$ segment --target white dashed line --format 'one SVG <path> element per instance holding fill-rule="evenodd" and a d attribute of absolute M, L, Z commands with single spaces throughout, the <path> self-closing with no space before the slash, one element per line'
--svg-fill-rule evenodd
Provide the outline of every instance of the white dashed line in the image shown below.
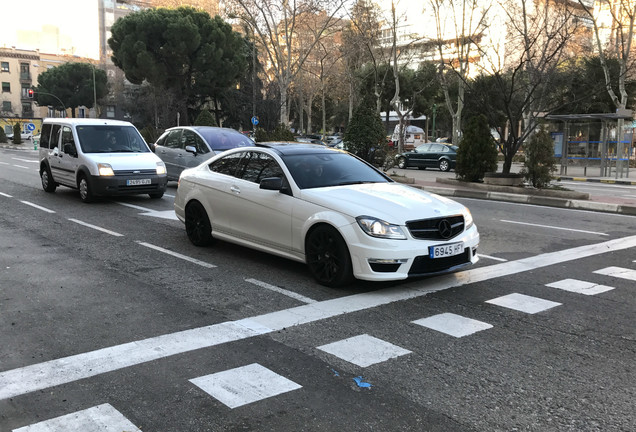
<path fill-rule="evenodd" d="M 30 206 L 37 209 L 44 211 L 48 213 L 57 213 L 54 211 L 41 206 L 35 204 L 27 201 L 23 201 L 21 200 L 22 203 Z"/>
<path fill-rule="evenodd" d="M 608 234 L 598 232 L 582 230 L 567 228 L 544 225 L 528 223 L 515 221 L 505 220 L 499 220 L 502 222 L 514 224 L 518 224 L 523 225 L 544 228 L 567 231 L 584 233 L 588 234 L 592 234 L 604 236 L 608 236 Z"/>
<path fill-rule="evenodd" d="M 488 303 L 511 309 L 530 314 L 539 313 L 557 306 L 562 305 L 559 303 L 535 297 L 517 293 L 513 293 L 508 295 L 502 296 L 485 302 Z"/>
<path fill-rule="evenodd" d="M 13 164 L 14 167 L 25 169 L 30 169 L 30 168 L 25 166 Z"/>
<path fill-rule="evenodd" d="M 618 267 L 609 267 L 595 271 L 593 273 L 614 277 L 616 277 L 629 280 L 636 281 L 636 270 Z"/>
<path fill-rule="evenodd" d="M 501 262 L 507 262 L 508 260 L 501 258 L 491 256 L 487 255 L 485 255 L 480 253 L 477 255 L 481 258 L 485 258 Z"/>
<path fill-rule="evenodd" d="M 104 404 L 41 422 L 13 430 L 13 432 L 44 432 L 67 431 L 98 432 L 142 432 L 136 426 L 127 419 L 118 411 L 109 404 Z"/>
<path fill-rule="evenodd" d="M 413 321 L 413 323 L 422 326 L 459 338 L 484 330 L 494 327 L 490 324 L 451 313 L 443 313 L 426 318 Z"/>
<path fill-rule="evenodd" d="M 143 246 L 165 253 L 178 258 L 188 261 L 201 266 L 209 268 L 214 268 L 217 266 L 212 264 L 192 258 L 182 254 L 150 244 L 145 242 L 137 241 L 137 243 Z"/>
<path fill-rule="evenodd" d="M 113 236 L 119 237 L 123 237 L 125 235 L 116 232 L 87 223 L 76 219 L 70 218 L 68 220 L 84 226 L 90 228 L 106 233 Z"/>
<path fill-rule="evenodd" d="M 0 192 L 0 195 L 8 198 L 12 198 L 14 196 L 4 193 Z"/>
<path fill-rule="evenodd" d="M 366 367 L 411 353 L 412 352 L 380 339 L 374 337 L 367 334 L 363 334 L 317 347 L 318 349 L 340 358 L 348 362 L 361 367 Z"/>
<path fill-rule="evenodd" d="M 579 280 L 573 279 L 567 279 L 555 282 L 546 285 L 546 286 L 560 289 L 571 292 L 587 295 L 594 295 L 612 290 L 615 288 L 613 287 L 607 286 Z"/>
<path fill-rule="evenodd" d="M 245 281 L 261 287 L 269 290 L 277 292 L 300 301 L 309 304 L 317 301 L 288 290 L 254 279 L 245 279 Z"/>

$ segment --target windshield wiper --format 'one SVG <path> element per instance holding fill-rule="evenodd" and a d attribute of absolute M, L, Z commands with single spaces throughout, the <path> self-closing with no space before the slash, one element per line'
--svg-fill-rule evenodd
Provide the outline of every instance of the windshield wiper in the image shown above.
<path fill-rule="evenodd" d="M 347 185 L 364 184 L 371 183 L 375 183 L 375 181 L 343 181 L 345 182 L 340 182 L 336 184 L 340 186 Z"/>

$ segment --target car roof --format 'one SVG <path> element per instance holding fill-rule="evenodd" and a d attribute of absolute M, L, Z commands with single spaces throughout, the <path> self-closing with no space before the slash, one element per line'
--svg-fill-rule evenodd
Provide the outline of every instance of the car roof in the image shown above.
<path fill-rule="evenodd" d="M 89 118 L 46 118 L 43 120 L 43 124 L 52 123 L 62 124 L 69 125 L 80 125 L 91 126 L 104 125 L 108 126 L 111 125 L 133 126 L 132 123 L 125 121 L 107 119 Z"/>
<path fill-rule="evenodd" d="M 242 133 L 232 128 L 217 127 L 215 126 L 176 126 L 166 129 L 166 131 L 178 129 L 186 129 L 198 131 L 207 130 L 211 130 L 226 131 L 234 133 Z"/>
<path fill-rule="evenodd" d="M 334 153 L 344 153 L 343 151 L 322 145 L 309 143 L 297 142 L 260 142 L 255 144 L 258 147 L 264 147 L 272 149 L 276 151 L 281 155 L 286 156 L 286 155 L 305 154 Z"/>

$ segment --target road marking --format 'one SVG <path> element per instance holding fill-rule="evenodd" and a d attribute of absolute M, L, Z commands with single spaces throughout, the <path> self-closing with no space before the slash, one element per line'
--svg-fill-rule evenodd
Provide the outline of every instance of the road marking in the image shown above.
<path fill-rule="evenodd" d="M 245 279 L 245 281 L 269 290 L 274 291 L 308 304 L 317 302 L 312 299 L 296 293 L 264 282 L 254 279 Z"/>
<path fill-rule="evenodd" d="M 505 220 L 500 220 L 501 222 L 531 226 L 552 229 L 561 230 L 591 234 L 599 235 L 604 236 L 608 236 L 608 234 L 604 233 L 590 231 L 574 229 L 569 228 L 557 227 L 545 225 L 529 223 L 515 221 Z"/>
<path fill-rule="evenodd" d="M 487 255 L 485 255 L 480 253 L 477 255 L 481 258 L 485 258 L 497 261 L 503 262 L 507 262 L 508 260 L 501 258 L 491 256 Z"/>
<path fill-rule="evenodd" d="M 535 297 L 517 293 L 510 294 L 486 301 L 488 303 L 515 310 L 530 314 L 533 314 L 547 310 L 560 305 L 560 303 L 542 299 Z"/>
<path fill-rule="evenodd" d="M 35 204 L 27 201 L 19 201 L 22 202 L 24 204 L 28 205 L 37 209 L 44 211 L 48 213 L 57 213 L 54 211 L 41 206 Z"/>
<path fill-rule="evenodd" d="M 363 334 L 317 347 L 318 349 L 340 358 L 348 362 L 361 367 L 366 367 L 411 353 L 412 352 L 380 339 L 374 337 L 367 334 Z"/>
<path fill-rule="evenodd" d="M 539 255 L 484 267 L 475 268 L 464 272 L 449 274 L 421 281 L 407 282 L 403 285 L 378 291 L 366 292 L 269 313 L 236 321 L 231 321 L 136 341 L 5 371 L 0 373 L 0 400 L 17 396 L 155 360 L 203 348 L 207 348 L 346 314 L 423 296 L 446 289 L 512 275 L 575 260 L 636 247 L 636 236 L 631 236 Z"/>
<path fill-rule="evenodd" d="M 615 289 L 612 287 L 574 279 L 565 279 L 560 281 L 559 281 L 548 284 L 545 286 L 561 289 L 566 291 L 573 292 L 586 295 L 594 295 Z"/>
<path fill-rule="evenodd" d="M 142 432 L 118 411 L 109 404 L 103 404 L 94 407 L 41 422 L 13 430 L 13 432 L 44 432 L 67 431 L 98 432 Z"/>
<path fill-rule="evenodd" d="M 40 161 L 35 160 L 19 158 L 13 158 L 11 159 L 23 162 L 32 163 L 36 163 L 36 164 Z"/>
<path fill-rule="evenodd" d="M 179 253 L 150 244 L 145 242 L 137 241 L 137 243 L 143 246 L 165 253 L 178 258 L 188 261 L 201 266 L 209 268 L 216 268 L 217 266 L 206 262 L 195 259 Z"/>
<path fill-rule="evenodd" d="M 520 206 L 522 207 L 527 206 L 545 210 L 548 209 L 555 212 L 576 212 L 580 213 L 583 212 L 598 215 L 600 212 L 593 210 L 587 210 L 580 208 L 570 208 L 548 207 L 540 205 L 534 204 L 521 203 L 500 201 L 490 201 L 493 203 L 504 206 L 506 205 L 513 206 Z M 606 217 L 610 217 L 629 218 L 633 220 L 634 216 L 629 214 L 613 213 L 604 213 L 603 216 Z M 458 197 L 453 198 L 458 201 L 473 201 L 484 202 L 484 199 L 474 198 Z"/>
<path fill-rule="evenodd" d="M 493 326 L 490 324 L 451 313 L 442 313 L 426 318 L 413 321 L 413 323 L 422 326 L 459 338 L 476 333 L 476 332 L 492 328 Z"/>
<path fill-rule="evenodd" d="M 294 390 L 302 388 L 302 386 L 256 363 L 197 378 L 189 380 L 194 384 L 230 408 L 235 408 Z"/>
<path fill-rule="evenodd" d="M 4 162 L 0 162 L 0 165 L 11 165 L 8 163 Z"/>
<path fill-rule="evenodd" d="M 135 209 L 140 210 L 145 213 L 140 213 L 140 215 L 167 219 L 174 220 L 178 220 L 173 210 L 158 211 L 143 207 L 127 203 L 118 202 L 118 204 Z"/>
<path fill-rule="evenodd" d="M 594 273 L 615 277 L 636 281 L 636 270 L 618 267 L 609 267 L 595 271 Z"/>
<path fill-rule="evenodd" d="M 76 219 L 70 218 L 68 220 L 87 227 L 106 233 L 113 236 L 119 237 L 123 237 L 125 235 L 116 232 L 87 223 Z"/>
<path fill-rule="evenodd" d="M 10 195 L 5 193 L 0 192 L 0 195 L 3 196 L 8 197 L 6 198 L 11 198 L 14 197 Z"/>
<path fill-rule="evenodd" d="M 30 168 L 25 166 L 13 164 L 14 167 L 16 167 L 24 169 L 30 169 Z"/>

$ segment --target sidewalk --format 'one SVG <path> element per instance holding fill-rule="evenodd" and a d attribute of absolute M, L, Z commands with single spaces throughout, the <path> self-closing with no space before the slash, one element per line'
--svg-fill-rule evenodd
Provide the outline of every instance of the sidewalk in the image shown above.
<path fill-rule="evenodd" d="M 399 181 L 401 177 L 407 183 L 430 192 L 451 197 L 460 197 L 502 201 L 566 208 L 623 214 L 636 216 L 636 168 L 629 171 L 630 178 L 594 177 L 588 174 L 601 169 L 587 169 L 588 176 L 583 176 L 583 168 L 568 167 L 568 175 L 557 175 L 556 180 L 553 184 L 558 186 L 560 181 L 575 181 L 595 183 L 605 183 L 622 186 L 621 192 L 610 195 L 601 190 L 587 194 L 574 191 L 546 190 L 537 190 L 530 188 L 488 185 L 483 183 L 467 183 L 456 180 L 454 171 L 448 172 L 443 172 L 433 169 L 424 170 L 391 168 L 387 172 Z M 517 173 L 521 168 L 520 163 L 512 166 L 511 171 Z M 560 185 L 566 190 L 568 185 Z M 501 165 L 497 171 L 501 172 Z M 559 166 L 556 173 L 560 172 Z"/>

